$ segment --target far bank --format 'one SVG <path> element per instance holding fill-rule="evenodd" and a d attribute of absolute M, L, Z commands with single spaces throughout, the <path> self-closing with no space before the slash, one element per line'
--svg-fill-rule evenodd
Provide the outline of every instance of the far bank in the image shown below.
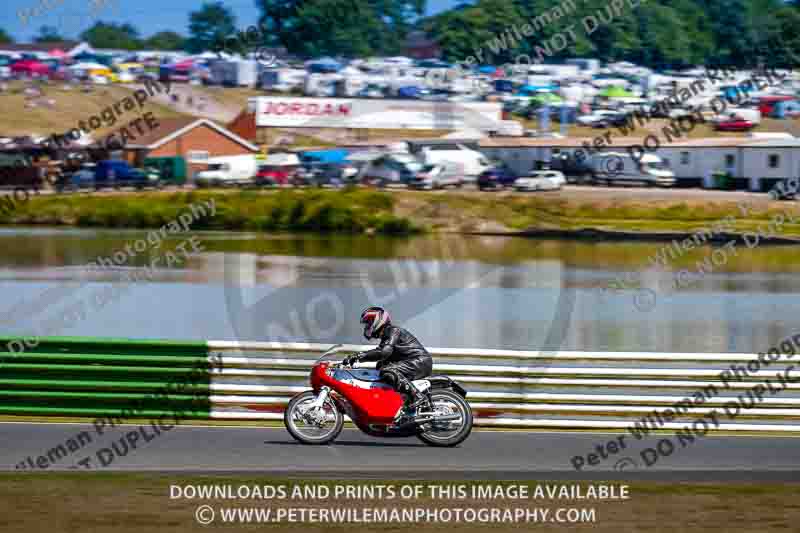
<path fill-rule="evenodd" d="M 415 192 L 402 190 L 380 191 L 369 189 L 323 190 L 317 189 L 229 191 L 224 190 L 123 192 L 95 194 L 41 195 L 0 213 L 0 224 L 122 228 L 157 228 L 174 220 L 194 202 L 213 200 L 219 207 L 214 216 L 195 221 L 192 230 L 215 230 L 405 235 L 423 232 L 508 235 L 598 240 L 665 240 L 702 235 L 709 242 L 760 234 L 760 243 L 800 242 L 800 210 L 795 203 L 770 201 L 766 195 L 637 189 L 621 191 L 575 187 L 552 193 L 483 193 L 468 191 Z"/>

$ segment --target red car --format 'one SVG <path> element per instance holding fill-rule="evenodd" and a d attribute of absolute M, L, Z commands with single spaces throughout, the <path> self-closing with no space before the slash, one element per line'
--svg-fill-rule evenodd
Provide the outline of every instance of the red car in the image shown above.
<path fill-rule="evenodd" d="M 294 169 L 284 166 L 261 166 L 256 175 L 256 184 L 262 186 L 285 185 L 289 184 L 291 179 L 295 173 Z"/>
<path fill-rule="evenodd" d="M 758 108 L 762 115 L 763 116 L 769 116 L 772 112 L 775 106 L 778 102 L 785 101 L 790 101 L 798 99 L 794 96 L 784 95 L 772 95 L 770 96 L 764 96 L 759 98 Z"/>
<path fill-rule="evenodd" d="M 715 126 L 716 131 L 748 131 L 756 126 L 751 121 L 740 118 L 735 118 L 734 119 L 718 122 Z"/>

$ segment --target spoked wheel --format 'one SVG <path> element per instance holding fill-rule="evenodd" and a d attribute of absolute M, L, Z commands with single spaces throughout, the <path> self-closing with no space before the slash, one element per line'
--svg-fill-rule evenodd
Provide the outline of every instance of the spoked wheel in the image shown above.
<path fill-rule="evenodd" d="M 298 441 L 305 444 L 327 444 L 333 441 L 342 430 L 344 421 L 343 416 L 329 396 L 321 408 L 314 408 L 312 404 L 316 398 L 314 391 L 306 391 L 294 397 L 289 403 L 284 414 L 284 423 L 290 434 Z"/>
<path fill-rule="evenodd" d="M 457 419 L 426 423 L 421 426 L 422 432 L 417 436 L 424 442 L 432 446 L 445 447 L 455 446 L 464 441 L 470 434 L 473 423 L 472 411 L 468 403 L 458 394 L 449 390 L 437 390 L 430 395 L 435 414 L 441 416 L 457 415 Z"/>

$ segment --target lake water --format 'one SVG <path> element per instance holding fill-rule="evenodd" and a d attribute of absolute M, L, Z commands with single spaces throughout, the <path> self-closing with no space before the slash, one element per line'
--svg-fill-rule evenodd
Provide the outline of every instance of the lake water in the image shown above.
<path fill-rule="evenodd" d="M 240 233 L 196 233 L 174 236 L 156 247 L 146 231 L 12 228 L 0 230 L 0 331 L 7 334 L 190 339 L 335 342 L 364 343 L 358 323 L 359 312 L 367 305 L 380 303 L 391 310 L 395 322 L 412 330 L 427 346 L 535 349 L 695 352 L 755 352 L 800 329 L 799 264 L 794 248 L 738 245 L 721 256 L 719 248 L 704 248 L 673 258 L 666 269 L 652 267 L 649 260 L 665 243 L 596 243 L 511 237 L 427 236 L 399 239 L 375 237 L 271 235 Z M 118 267 L 89 270 L 87 263 L 116 255 L 123 259 Z M 608 290 L 610 282 L 627 279 L 629 284 L 646 289 Z M 692 272 L 684 286 L 675 287 L 675 270 Z M 714 270 L 700 276 L 695 266 L 705 258 Z M 188 256 L 175 249 L 182 245 Z"/>

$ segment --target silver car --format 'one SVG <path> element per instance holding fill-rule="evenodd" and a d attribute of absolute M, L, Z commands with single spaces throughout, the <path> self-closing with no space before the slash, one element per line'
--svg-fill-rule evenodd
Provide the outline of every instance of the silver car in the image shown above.
<path fill-rule="evenodd" d="M 516 191 L 542 191 L 559 190 L 567 183 L 563 173 L 559 171 L 544 170 L 542 171 L 533 171 L 529 175 L 516 179 L 513 185 Z"/>

